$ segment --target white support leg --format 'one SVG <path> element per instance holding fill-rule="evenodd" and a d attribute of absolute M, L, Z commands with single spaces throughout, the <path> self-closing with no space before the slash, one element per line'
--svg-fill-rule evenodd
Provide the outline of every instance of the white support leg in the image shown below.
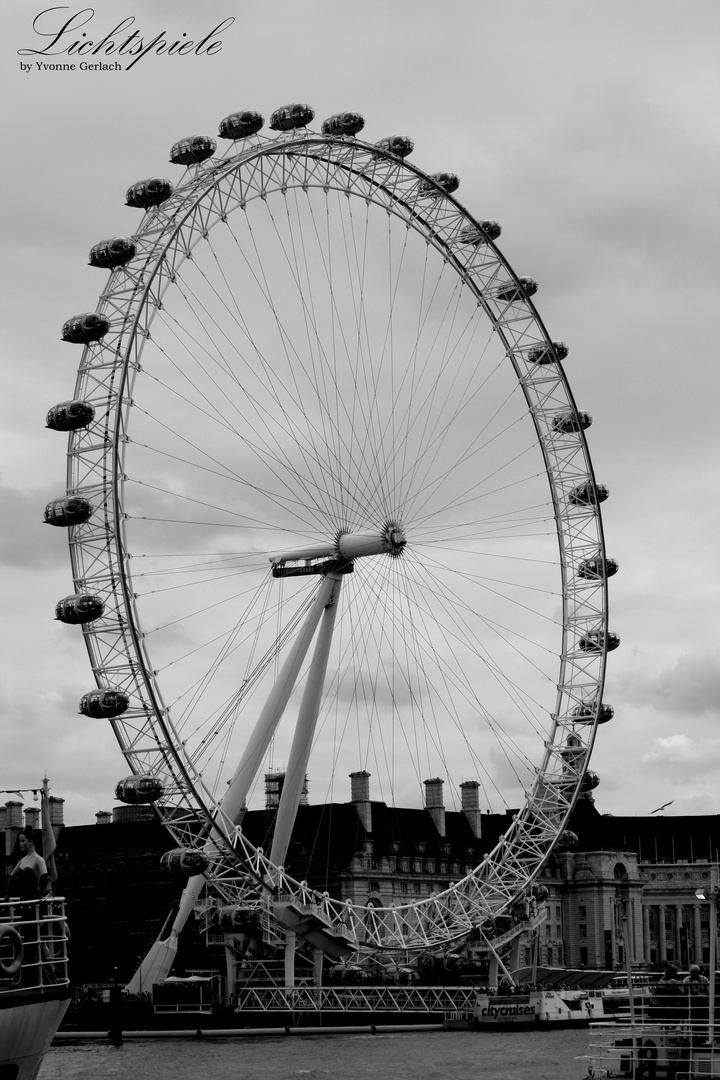
<path fill-rule="evenodd" d="M 224 998 L 226 1002 L 232 997 L 235 997 L 237 984 L 237 963 L 234 951 L 226 945 L 225 949 L 226 967 L 226 982 Z"/>
<path fill-rule="evenodd" d="M 235 824 L 240 816 L 249 791 L 291 694 L 301 666 L 326 606 L 332 597 L 335 584 L 334 578 L 326 578 L 322 583 L 305 623 L 283 665 L 273 688 L 255 726 L 247 747 L 231 783 L 221 801 L 221 812 L 228 823 Z M 168 976 L 176 957 L 178 937 L 197 902 L 206 880 L 203 875 L 191 877 L 183 892 L 179 909 L 168 937 L 165 941 L 156 941 L 127 987 L 131 992 L 137 992 Z M 214 842 L 209 838 L 204 849 L 211 854 L 217 850 Z"/>
<path fill-rule="evenodd" d="M 520 968 L 519 959 L 522 934 L 517 934 L 512 941 L 511 945 L 510 960 L 509 964 L 511 973 L 516 971 Z"/>
<path fill-rule="evenodd" d="M 286 933 L 286 937 L 284 957 L 284 974 L 286 987 L 294 987 L 295 983 L 295 961 L 296 935 L 294 931 L 288 930 Z"/>
<path fill-rule="evenodd" d="M 276 866 L 284 865 L 302 791 L 323 691 L 338 604 L 341 581 L 341 576 L 329 575 L 334 583 L 334 592 L 324 610 L 313 657 L 301 703 L 279 804 L 270 857 L 270 861 Z"/>
<path fill-rule="evenodd" d="M 322 977 L 324 953 L 322 949 L 317 947 L 313 949 L 313 982 L 316 987 L 322 986 Z"/>
<path fill-rule="evenodd" d="M 178 911 L 174 919 L 168 936 L 164 939 L 155 941 L 126 987 L 127 992 L 138 994 L 150 989 L 154 983 L 163 981 L 169 974 L 177 956 L 178 938 L 190 914 L 194 910 L 206 882 L 204 875 L 196 875 L 189 879 L 183 891 Z"/>
<path fill-rule="evenodd" d="M 226 820 L 234 824 L 237 820 L 292 692 L 302 664 L 323 612 L 332 596 L 335 583 L 334 578 L 328 577 L 323 582 L 314 603 L 309 612 L 304 625 L 284 663 L 266 703 L 261 712 L 233 778 L 221 801 L 221 811 Z"/>

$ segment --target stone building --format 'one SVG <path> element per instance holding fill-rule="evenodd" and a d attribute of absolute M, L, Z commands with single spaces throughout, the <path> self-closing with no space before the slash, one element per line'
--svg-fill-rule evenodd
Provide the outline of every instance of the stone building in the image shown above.
<path fill-rule="evenodd" d="M 549 892 L 545 919 L 536 940 L 522 943 L 520 963 L 540 965 L 613 969 L 624 966 L 627 951 L 634 967 L 651 968 L 672 960 L 681 968 L 709 959 L 709 905 L 694 895 L 699 886 L 707 887 L 719 861 L 720 817 L 620 817 L 599 813 L 590 797 L 579 801 L 569 826 L 578 842 L 555 852 L 540 875 Z M 312 805 L 305 797 L 298 812 L 287 859 L 288 873 L 320 890 L 361 905 L 384 906 L 430 895 L 468 873 L 510 825 L 513 811 L 498 815 L 480 813 L 476 781 L 461 784 L 461 810 L 445 809 L 442 778 L 426 780 L 424 808 L 399 808 L 371 798 L 371 776 L 360 770 L 351 776 L 348 802 Z M 99 812 L 95 825 L 63 827 L 63 800 L 51 797 L 60 891 L 67 897 L 73 929 L 74 978 L 80 982 L 110 981 L 116 967 L 120 980 L 128 979 L 178 902 L 183 886 L 161 869 L 160 856 L 176 844 L 148 807 L 117 806 L 112 814 Z M 19 856 L 16 839 L 23 823 L 34 824 L 39 809 L 10 800 L 0 811 L 0 850 L 4 850 L 6 874 Z M 265 808 L 246 812 L 242 825 L 251 842 L 267 849 L 277 811 L 281 777 L 272 773 L 267 783 Z M 196 927 L 181 937 L 180 967 L 206 967 L 210 959 Z"/>
<path fill-rule="evenodd" d="M 591 800 L 580 800 L 569 826 L 579 839 L 574 850 L 556 853 L 542 874 L 562 909 L 565 965 L 613 968 L 625 965 L 625 948 L 629 949 L 632 965 L 644 968 L 659 967 L 669 960 L 682 968 L 709 961 L 710 911 L 708 901 L 697 899 L 696 890 L 709 887 L 713 870 L 719 864 L 720 816 L 629 817 L 599 814 Z"/>
<path fill-rule="evenodd" d="M 363 905 L 387 906 L 438 892 L 470 871 L 510 824 L 511 816 L 480 814 L 477 781 L 468 781 L 461 785 L 462 810 L 445 810 L 442 778 L 425 781 L 425 808 L 397 808 L 371 798 L 370 775 L 362 770 L 351 775 L 350 802 L 299 806 L 286 863 L 289 874 L 337 897 Z M 268 849 L 277 807 L 274 773 L 264 810 L 247 811 L 242 826 L 251 843 Z"/>

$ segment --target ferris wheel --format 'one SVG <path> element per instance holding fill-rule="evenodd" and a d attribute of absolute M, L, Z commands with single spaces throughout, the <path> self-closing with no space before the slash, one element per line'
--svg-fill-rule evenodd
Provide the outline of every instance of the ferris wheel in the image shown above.
<path fill-rule="evenodd" d="M 48 504 L 45 520 L 68 529 L 75 592 L 58 603 L 57 617 L 81 625 L 97 686 L 83 697 L 80 711 L 111 723 L 131 774 L 117 793 L 152 802 L 181 847 L 225 905 L 273 904 L 277 922 L 290 928 L 294 910 L 313 908 L 321 932 L 357 947 L 414 949 L 455 940 L 526 895 L 566 824 L 578 794 L 598 781 L 586 770 L 596 728 L 613 713 L 602 697 L 607 652 L 619 643 L 607 626 L 607 579 L 617 567 L 605 554 L 599 505 L 608 491 L 595 481 L 584 433 L 592 419 L 576 407 L 562 364 L 568 348 L 550 338 L 531 300 L 538 284 L 514 272 L 497 247 L 498 223 L 474 217 L 454 196 L 459 180 L 452 172 L 426 173 L 409 161 L 414 142 L 404 135 L 364 142 L 359 113 L 336 113 L 314 132 L 312 108 L 296 103 L 272 113 L 267 136 L 259 112 L 234 112 L 219 124 L 225 154 L 208 135 L 181 139 L 170 150 L 180 181 L 151 177 L 128 188 L 127 205 L 144 212 L 131 234 L 95 244 L 89 262 L 110 272 L 95 310 L 67 319 L 61 336 L 83 347 L 73 399 L 51 408 L 47 426 L 69 433 L 66 495 Z M 417 805 L 426 779 L 443 777 L 446 802 L 469 784 L 480 810 L 517 812 L 499 842 L 437 892 L 367 909 L 308 886 L 302 865 L 285 866 L 293 825 L 310 786 L 313 802 L 347 801 L 347 775 L 371 775 L 376 794 L 387 805 Z M 261 805 L 266 775 L 283 777 L 273 833 L 266 844 L 251 843 L 241 825 L 246 809 Z"/>

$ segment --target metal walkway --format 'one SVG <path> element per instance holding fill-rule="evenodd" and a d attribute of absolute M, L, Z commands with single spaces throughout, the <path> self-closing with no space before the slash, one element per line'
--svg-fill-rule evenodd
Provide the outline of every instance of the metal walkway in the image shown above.
<path fill-rule="evenodd" d="M 478 989 L 470 987 L 351 987 L 333 988 L 308 986 L 304 987 L 262 987 L 242 990 L 238 992 L 237 1009 L 244 1012 L 333 1012 L 374 1013 L 382 1012 L 454 1015 L 460 1013 L 472 1014 Z"/>

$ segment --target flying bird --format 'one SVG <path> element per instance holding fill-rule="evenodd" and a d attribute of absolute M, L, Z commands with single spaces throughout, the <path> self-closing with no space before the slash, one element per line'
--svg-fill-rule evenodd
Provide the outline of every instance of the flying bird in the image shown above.
<path fill-rule="evenodd" d="M 649 813 L 654 814 L 659 812 L 666 808 L 674 802 L 674 800 L 670 800 L 654 810 Z"/>

